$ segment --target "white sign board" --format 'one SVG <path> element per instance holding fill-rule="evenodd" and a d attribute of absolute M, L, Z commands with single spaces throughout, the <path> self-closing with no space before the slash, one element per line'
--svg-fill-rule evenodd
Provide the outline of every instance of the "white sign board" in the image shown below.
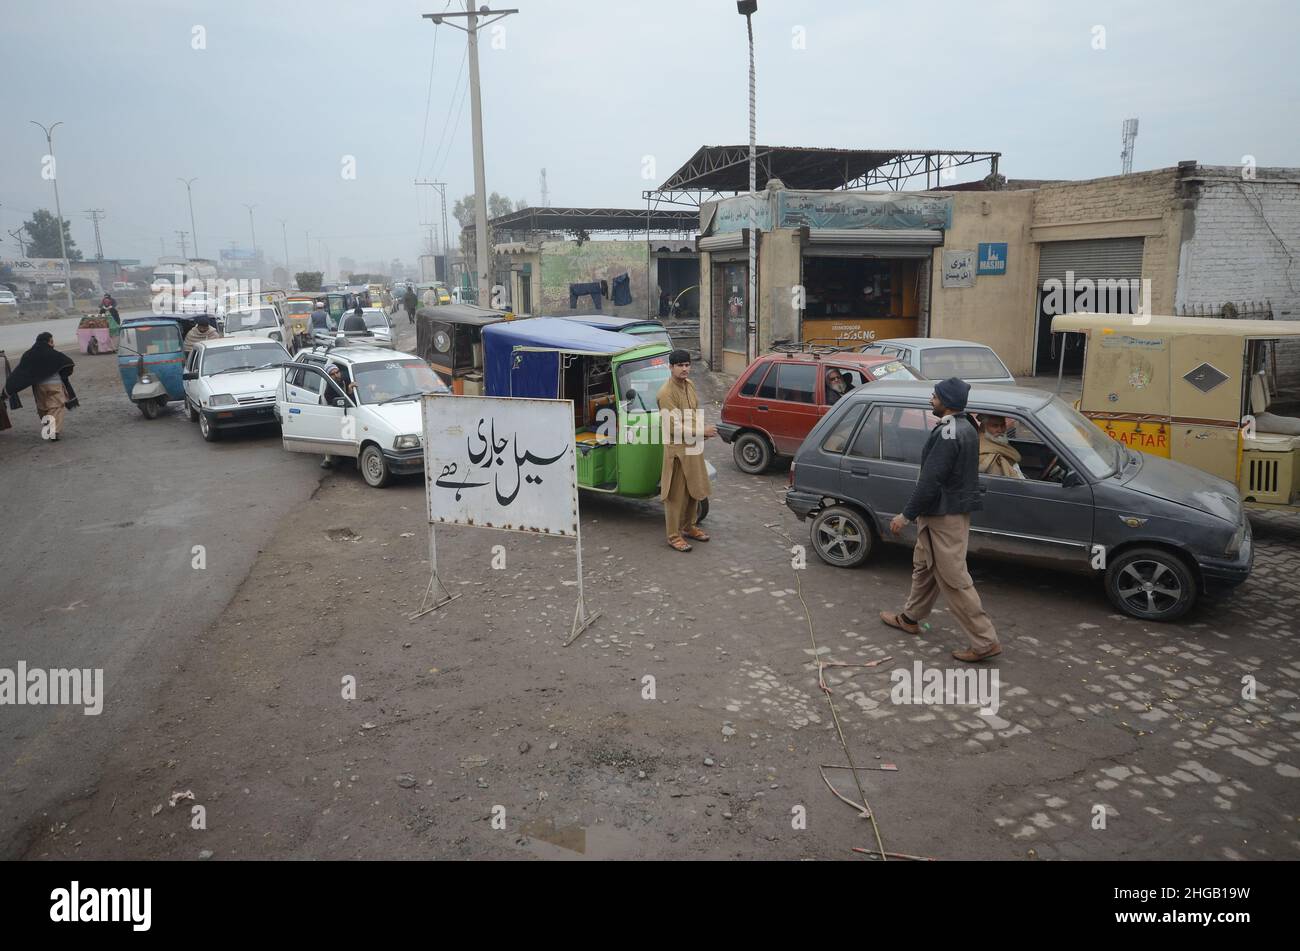
<path fill-rule="evenodd" d="M 578 535 L 578 512 L 574 414 L 572 401 L 426 394 L 422 403 L 424 461 L 429 522 L 571 537 Z"/>
<path fill-rule="evenodd" d="M 943 255 L 943 265 L 941 286 L 947 288 L 967 288 L 975 286 L 976 272 L 976 251 L 952 251 L 944 250 Z"/>

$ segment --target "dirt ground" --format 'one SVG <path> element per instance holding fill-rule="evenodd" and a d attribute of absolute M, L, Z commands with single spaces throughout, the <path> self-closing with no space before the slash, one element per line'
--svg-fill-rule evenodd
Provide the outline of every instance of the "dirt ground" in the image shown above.
<path fill-rule="evenodd" d="M 708 522 L 714 540 L 682 555 L 665 546 L 658 503 L 582 498 L 585 591 L 596 623 L 566 648 L 576 597 L 574 545 L 560 540 L 469 529 L 439 530 L 438 562 L 455 602 L 411 622 L 429 576 L 421 480 L 373 491 L 345 464 L 287 517 L 221 616 L 191 646 L 150 709 L 114 746 L 97 787 L 51 814 L 27 857 L 136 858 L 856 858 L 853 847 L 878 848 L 873 826 L 829 791 L 817 766 L 846 763 L 833 718 L 838 717 L 863 783 L 886 851 L 950 859 L 1295 857 L 1295 692 L 1250 704 L 1233 696 L 1240 669 L 1269 670 L 1280 688 L 1297 676 L 1286 613 L 1294 602 L 1295 529 L 1287 522 L 1261 532 L 1261 567 L 1233 600 L 1200 608 L 1181 625 L 1148 625 L 1114 614 L 1096 582 L 978 562 L 972 571 L 1003 638 L 1001 711 L 986 718 L 970 707 L 891 704 L 889 671 L 917 660 L 941 667 L 961 640 L 943 611 L 920 641 L 882 627 L 875 614 L 902 602 L 911 565 L 906 548 L 884 547 L 862 571 L 838 571 L 809 556 L 806 570 L 792 568 L 792 543 L 807 544 L 807 531 L 782 504 L 786 475 L 744 476 L 716 440 L 707 451 L 719 472 Z M 817 659 L 881 666 L 826 669 L 829 698 L 818 687 Z M 831 770 L 831 782 L 850 799 L 857 795 L 847 770 Z M 1111 821 L 1103 832 L 1092 825 L 1099 803 Z M 355 678 L 355 700 L 344 697 L 347 677 Z"/>

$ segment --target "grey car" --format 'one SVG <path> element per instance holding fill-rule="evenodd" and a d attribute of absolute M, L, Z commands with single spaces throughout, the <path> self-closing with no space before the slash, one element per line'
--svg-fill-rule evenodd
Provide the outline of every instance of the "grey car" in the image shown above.
<path fill-rule="evenodd" d="M 970 553 L 1100 576 L 1114 606 L 1133 617 L 1161 621 L 1175 620 L 1191 608 L 1199 594 L 1235 586 L 1248 578 L 1254 557 L 1250 526 L 1235 486 L 1197 469 L 1125 448 L 1059 398 L 1039 390 L 1005 385 L 974 385 L 967 411 L 1008 417 L 1010 443 L 1020 454 L 1019 477 L 980 474 L 983 509 L 971 516 Z M 887 529 L 891 518 L 904 508 L 916 484 L 923 446 L 936 421 L 929 406 L 933 383 L 881 382 L 848 395 L 814 427 L 796 454 L 785 502 L 801 520 L 810 519 L 811 546 L 825 563 L 852 568 L 865 561 L 878 541 L 914 542 L 914 528 L 896 540 Z"/>
<path fill-rule="evenodd" d="M 860 352 L 895 357 L 917 370 L 923 378 L 934 380 L 940 380 L 955 376 L 969 383 L 995 383 L 1015 384 L 1015 379 L 997 354 L 988 346 L 970 341 L 935 338 L 891 338 L 874 342 L 861 348 Z"/>

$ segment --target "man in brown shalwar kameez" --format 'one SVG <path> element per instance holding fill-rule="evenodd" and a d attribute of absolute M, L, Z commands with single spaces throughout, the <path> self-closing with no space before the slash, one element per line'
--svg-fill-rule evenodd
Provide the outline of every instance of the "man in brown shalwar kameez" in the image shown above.
<path fill-rule="evenodd" d="M 660 497 L 664 502 L 668 544 L 677 551 L 688 552 L 693 549 L 687 539 L 706 543 L 711 537 L 697 527 L 698 502 L 709 497 L 709 479 L 703 455 L 703 440 L 718 433 L 714 425 L 704 426 L 695 387 L 689 379 L 691 357 L 687 351 L 678 349 L 669 355 L 671 377 L 660 389 L 657 395 L 663 441 L 663 462 Z"/>

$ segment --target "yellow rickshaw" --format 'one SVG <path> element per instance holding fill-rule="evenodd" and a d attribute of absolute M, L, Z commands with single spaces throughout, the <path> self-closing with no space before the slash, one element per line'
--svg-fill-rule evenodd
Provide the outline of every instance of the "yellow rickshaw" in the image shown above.
<path fill-rule="evenodd" d="M 1300 337 L 1300 321 L 1246 320 L 1188 317 L 1070 314 L 1053 318 L 1053 333 L 1081 333 L 1086 339 L 1080 411 L 1115 439 L 1132 449 L 1182 462 L 1235 483 L 1248 508 L 1300 511 L 1300 400 L 1279 393 L 1277 381 L 1277 347 L 1283 339 Z"/>

